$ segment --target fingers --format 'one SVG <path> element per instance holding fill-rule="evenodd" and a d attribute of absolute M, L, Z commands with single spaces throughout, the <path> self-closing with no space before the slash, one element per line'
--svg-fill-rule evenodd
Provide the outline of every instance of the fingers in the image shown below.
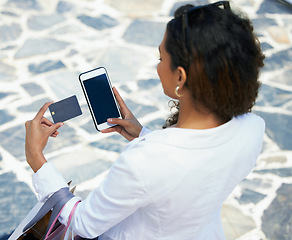
<path fill-rule="evenodd" d="M 129 121 L 124 119 L 116 118 L 110 118 L 106 120 L 108 121 L 107 122 L 111 124 L 116 124 L 124 127 L 128 127 L 129 125 Z"/>
<path fill-rule="evenodd" d="M 40 109 L 36 115 L 34 119 L 38 120 L 42 121 L 40 120 L 44 117 L 43 116 L 48 108 L 53 102 L 48 102 L 44 104 Z"/>
<path fill-rule="evenodd" d="M 121 96 L 120 95 L 118 91 L 115 87 L 113 87 L 113 91 L 117 100 L 119 105 L 120 105 L 121 109 L 126 110 L 128 110 L 128 108 L 125 103 Z"/>

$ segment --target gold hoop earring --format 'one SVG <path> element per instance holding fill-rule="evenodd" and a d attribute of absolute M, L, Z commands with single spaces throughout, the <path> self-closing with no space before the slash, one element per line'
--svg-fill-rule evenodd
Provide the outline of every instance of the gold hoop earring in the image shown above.
<path fill-rule="evenodd" d="M 178 93 L 179 87 L 178 85 L 175 89 L 175 93 L 177 97 L 182 97 L 183 95 L 184 94 L 180 94 Z"/>

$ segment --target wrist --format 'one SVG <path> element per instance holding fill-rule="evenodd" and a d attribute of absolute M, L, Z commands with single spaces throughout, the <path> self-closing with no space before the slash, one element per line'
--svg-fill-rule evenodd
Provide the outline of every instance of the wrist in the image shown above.
<path fill-rule="evenodd" d="M 36 172 L 41 168 L 43 164 L 47 162 L 43 154 L 44 153 L 40 153 L 37 152 L 33 153 L 26 153 L 26 159 L 28 163 L 34 172 Z"/>

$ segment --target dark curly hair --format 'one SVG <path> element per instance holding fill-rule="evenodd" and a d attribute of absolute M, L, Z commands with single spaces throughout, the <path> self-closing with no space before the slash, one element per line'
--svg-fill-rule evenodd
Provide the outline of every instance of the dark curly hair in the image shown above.
<path fill-rule="evenodd" d="M 194 6 L 188 4 L 176 10 L 174 17 L 167 25 L 165 46 L 167 51 L 170 55 L 172 63 L 171 68 L 174 70 L 180 66 L 186 70 L 187 76 L 186 86 L 192 94 L 194 102 L 198 102 L 214 113 L 223 120 L 227 121 L 234 117 L 251 111 L 257 97 L 260 84 L 258 80 L 259 72 L 260 68 L 264 66 L 264 56 L 261 50 L 259 42 L 253 31 L 253 27 L 249 19 L 241 14 L 236 14 L 231 10 L 225 10 L 213 5 L 207 5 L 188 14 L 189 40 L 192 53 L 189 52 L 184 41 L 182 29 L 182 12 L 187 9 Z M 173 124 L 177 122 L 179 111 L 179 104 L 176 104 L 178 111 L 166 121 L 165 127 Z"/>

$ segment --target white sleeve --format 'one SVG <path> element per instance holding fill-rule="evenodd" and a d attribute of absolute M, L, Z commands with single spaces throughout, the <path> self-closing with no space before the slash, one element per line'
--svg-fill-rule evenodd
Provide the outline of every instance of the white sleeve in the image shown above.
<path fill-rule="evenodd" d="M 65 180 L 61 174 L 60 174 L 52 163 L 47 162 L 33 175 L 32 179 L 33 185 L 37 195 L 39 201 L 43 202 L 52 194 L 60 189 L 68 186 Z"/>
<path fill-rule="evenodd" d="M 90 193 L 86 199 L 79 204 L 75 211 L 73 225 L 73 231 L 82 237 L 91 238 L 99 236 L 129 216 L 139 208 L 148 204 L 149 197 L 146 193 L 144 184 L 140 177 L 139 171 L 136 167 L 137 163 L 133 162 L 133 155 L 136 152 L 129 151 L 125 151 L 115 163 L 110 170 L 108 175 L 101 184 Z M 68 214 L 69 211 L 65 210 L 67 204 L 64 209 Z M 67 218 L 67 215 L 62 217 Z"/>
<path fill-rule="evenodd" d="M 146 135 L 151 132 L 151 130 L 145 127 L 143 127 L 139 135 L 139 137 L 142 137 Z"/>

